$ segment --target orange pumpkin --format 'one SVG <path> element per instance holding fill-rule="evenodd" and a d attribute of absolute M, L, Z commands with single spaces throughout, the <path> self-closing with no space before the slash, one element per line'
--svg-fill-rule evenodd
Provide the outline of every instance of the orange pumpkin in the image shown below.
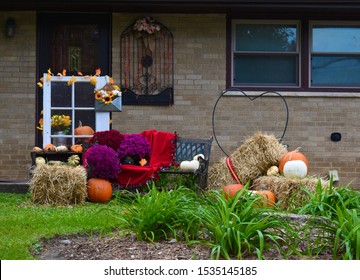
<path fill-rule="evenodd" d="M 50 144 L 46 144 L 46 146 L 44 148 L 45 151 L 56 151 L 56 146 L 54 144 L 48 143 Z"/>
<path fill-rule="evenodd" d="M 227 199 L 229 198 L 227 197 L 233 198 L 236 194 L 238 192 L 243 188 L 242 184 L 231 184 L 224 187 L 223 188 L 224 197 Z"/>
<path fill-rule="evenodd" d="M 81 153 L 83 150 L 83 148 L 81 144 L 75 144 L 71 146 L 70 149 L 72 151 L 77 153 Z"/>
<path fill-rule="evenodd" d="M 252 191 L 255 195 L 259 195 L 261 197 L 260 200 L 261 206 L 273 207 L 275 205 L 276 201 L 276 197 L 274 193 L 268 190 L 260 190 L 258 191 Z"/>
<path fill-rule="evenodd" d="M 77 135 L 92 135 L 94 134 L 94 130 L 89 126 L 83 126 L 81 121 L 79 121 L 79 125 L 78 127 L 74 129 L 74 134 Z"/>
<path fill-rule="evenodd" d="M 111 183 L 107 180 L 98 178 L 90 178 L 87 183 L 87 187 L 88 197 L 91 202 L 96 202 L 105 203 L 109 202 L 112 196 L 112 187 Z"/>
<path fill-rule="evenodd" d="M 298 151 L 299 150 L 293 150 L 295 151 L 291 151 L 284 154 L 279 161 L 279 170 L 282 174 L 283 172 L 284 166 L 288 161 L 299 160 L 303 161 L 306 165 L 306 166 L 308 170 L 308 161 L 305 155 Z"/>

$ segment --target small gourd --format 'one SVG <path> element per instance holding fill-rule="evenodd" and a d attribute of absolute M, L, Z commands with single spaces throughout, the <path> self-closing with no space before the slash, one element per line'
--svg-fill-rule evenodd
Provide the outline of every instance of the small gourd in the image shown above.
<path fill-rule="evenodd" d="M 48 143 L 50 144 L 46 144 L 44 148 L 45 151 L 49 152 L 50 151 L 55 152 L 56 150 L 56 146 L 54 144 Z"/>
<path fill-rule="evenodd" d="M 81 144 L 75 144 L 71 146 L 70 149 L 72 151 L 77 153 L 81 153 L 83 150 L 83 148 Z"/>
<path fill-rule="evenodd" d="M 39 147 L 34 147 L 33 150 L 33 152 L 38 153 L 42 153 L 43 151 L 43 149 Z"/>
<path fill-rule="evenodd" d="M 67 152 L 68 150 L 68 149 L 65 145 L 61 145 L 56 147 L 56 152 Z"/>

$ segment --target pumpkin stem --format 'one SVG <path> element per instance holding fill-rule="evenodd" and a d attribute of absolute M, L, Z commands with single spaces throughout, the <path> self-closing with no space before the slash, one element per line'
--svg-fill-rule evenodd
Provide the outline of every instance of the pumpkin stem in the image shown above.
<path fill-rule="evenodd" d="M 79 126 L 77 127 L 82 127 L 82 123 L 80 119 L 79 121 Z"/>
<path fill-rule="evenodd" d="M 267 188 L 265 184 L 261 184 L 261 187 L 260 187 L 262 191 L 266 190 Z"/>

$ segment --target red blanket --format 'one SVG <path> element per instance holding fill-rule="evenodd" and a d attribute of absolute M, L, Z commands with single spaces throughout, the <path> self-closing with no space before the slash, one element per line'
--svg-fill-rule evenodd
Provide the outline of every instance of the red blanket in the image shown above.
<path fill-rule="evenodd" d="M 136 185 L 141 185 L 145 183 L 151 179 L 158 179 L 158 173 L 161 168 L 171 166 L 169 165 L 174 164 L 174 156 L 176 144 L 175 134 L 173 133 L 156 131 L 157 130 L 147 130 L 140 133 L 142 135 L 146 137 L 150 143 L 152 150 L 152 152 L 148 166 L 139 166 L 127 164 L 121 164 L 121 171 L 118 176 L 117 183 L 125 187 L 129 186 L 128 187 Z"/>

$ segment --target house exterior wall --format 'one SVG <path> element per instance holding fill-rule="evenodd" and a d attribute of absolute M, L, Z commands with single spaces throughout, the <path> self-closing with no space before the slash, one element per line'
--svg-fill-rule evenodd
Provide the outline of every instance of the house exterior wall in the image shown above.
<path fill-rule="evenodd" d="M 157 20 L 169 28 L 174 36 L 174 106 L 123 106 L 123 112 L 112 114 L 113 128 L 123 133 L 135 133 L 152 128 L 165 131 L 177 131 L 181 136 L 194 137 L 207 137 L 213 135 L 212 120 L 213 108 L 219 96 L 226 88 L 226 14 L 164 14 L 151 14 Z M 340 97 L 336 94 L 318 93 L 313 96 L 304 96 L 300 93 L 284 93 L 289 110 L 289 120 L 283 142 L 293 149 L 300 147 L 309 160 L 310 175 L 325 176 L 329 170 L 339 170 L 340 184 L 344 185 L 352 181 L 351 186 L 360 190 L 360 148 L 357 143 L 360 133 L 358 117 L 360 112 L 360 99 L 356 97 Z M 13 38 L 7 38 L 1 33 L 0 40 L 0 97 L 0 122 L 0 180 L 14 180 L 28 178 L 28 170 L 30 162 L 30 151 L 34 145 L 36 120 L 35 121 L 36 64 L 36 13 L 28 12 L 11 12 L 17 23 L 17 35 Z M 230 94 L 222 97 L 218 104 L 214 115 L 216 136 L 223 149 L 229 154 L 242 144 L 244 140 L 259 131 L 280 137 L 284 129 L 286 112 L 282 99 L 277 96 L 267 96 L 251 101 L 242 95 L 235 96 Z M 112 31 L 112 75 L 116 83 L 120 85 L 120 37 L 123 30 L 142 14 L 134 14 L 114 13 Z M 211 159 L 214 163 L 224 156 L 214 140 Z M 332 142 L 329 135 L 333 132 L 341 132 L 343 137 L 340 142 Z M 0 12 L 0 19 L 3 24 L 10 13 Z"/>
<path fill-rule="evenodd" d="M 15 180 L 28 178 L 30 163 L 30 152 L 34 146 L 35 120 L 35 90 L 36 84 L 35 80 L 36 58 L 36 12 L 0 12 L 0 19 L 1 25 L 3 28 L 8 17 L 13 17 L 16 22 L 16 33 L 15 37 L 9 38 L 5 37 L 3 30 L 0 34 L 0 142 L 0 180 Z"/>

